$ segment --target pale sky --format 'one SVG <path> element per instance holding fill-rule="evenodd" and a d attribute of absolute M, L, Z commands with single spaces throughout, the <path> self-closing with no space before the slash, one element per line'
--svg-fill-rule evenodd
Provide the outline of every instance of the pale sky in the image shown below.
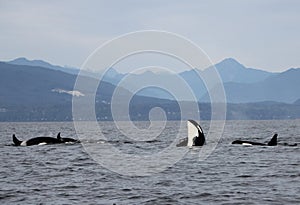
<path fill-rule="evenodd" d="M 214 63 L 230 57 L 234 58 L 246 66 L 274 72 L 287 70 L 292 67 L 300 67 L 300 1 L 294 0 L 209 0 L 205 1 L 197 0 L 191 1 L 161 0 L 141 1 L 143 0 L 77 1 L 58 0 L 54 1 L 30 0 L 0 0 L 0 60 L 5 61 L 20 57 L 25 57 L 29 59 L 42 59 L 53 64 L 80 67 L 91 53 L 103 43 L 126 33 L 141 30 L 161 30 L 175 33 L 183 36 L 194 42 L 205 51 Z"/>

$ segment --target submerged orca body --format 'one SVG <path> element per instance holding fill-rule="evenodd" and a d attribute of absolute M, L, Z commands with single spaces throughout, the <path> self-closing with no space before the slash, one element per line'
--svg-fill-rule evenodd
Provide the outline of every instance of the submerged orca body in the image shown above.
<path fill-rule="evenodd" d="M 278 134 L 274 134 L 274 135 L 270 141 L 266 144 L 262 143 L 249 141 L 237 140 L 233 141 L 232 144 L 236 144 L 249 145 L 267 146 L 276 146 L 277 144 L 277 138 Z"/>
<path fill-rule="evenodd" d="M 203 146 L 205 142 L 205 137 L 203 131 L 201 127 L 196 121 L 192 120 L 188 120 L 187 122 L 188 132 L 188 137 L 179 142 L 180 143 L 176 145 L 177 147 L 186 146 L 190 147 L 195 146 Z"/>
<path fill-rule="evenodd" d="M 281 145 L 286 146 L 297 146 L 297 143 L 292 144 L 284 143 Z"/>
<path fill-rule="evenodd" d="M 70 138 L 62 138 L 60 135 L 60 133 L 58 133 L 57 138 L 51 137 L 40 137 L 32 138 L 26 141 L 22 141 L 18 140 L 14 133 L 13 136 L 13 141 L 15 146 L 29 146 L 36 145 L 51 144 L 55 144 L 71 142 L 74 143 L 79 142 L 78 140 Z"/>

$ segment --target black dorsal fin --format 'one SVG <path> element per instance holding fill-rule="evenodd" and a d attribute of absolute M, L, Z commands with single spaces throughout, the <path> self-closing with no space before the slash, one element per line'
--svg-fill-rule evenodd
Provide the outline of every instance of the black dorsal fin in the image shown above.
<path fill-rule="evenodd" d="M 60 135 L 60 131 L 57 135 L 57 139 L 59 140 L 63 140 L 62 139 Z"/>
<path fill-rule="evenodd" d="M 277 133 L 275 134 L 274 135 L 270 141 L 268 142 L 268 146 L 276 146 L 277 144 L 277 138 L 278 134 Z"/>
<path fill-rule="evenodd" d="M 13 136 L 13 141 L 16 146 L 20 146 L 22 142 L 23 141 L 18 140 L 15 135 L 14 133 L 13 135 L 12 138 Z"/>

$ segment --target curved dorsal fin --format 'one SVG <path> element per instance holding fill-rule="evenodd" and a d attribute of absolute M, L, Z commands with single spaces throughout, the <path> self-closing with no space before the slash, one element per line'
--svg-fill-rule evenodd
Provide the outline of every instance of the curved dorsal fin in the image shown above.
<path fill-rule="evenodd" d="M 62 139 L 60 135 L 60 131 L 57 135 L 57 139 L 59 140 L 63 140 Z"/>
<path fill-rule="evenodd" d="M 277 144 L 277 138 L 278 134 L 277 133 L 275 134 L 274 135 L 270 141 L 268 142 L 268 146 L 276 146 Z"/>
<path fill-rule="evenodd" d="M 18 140 L 15 135 L 14 133 L 13 135 L 12 138 L 13 136 L 13 141 L 16 146 L 17 146 L 21 145 L 22 141 Z"/>

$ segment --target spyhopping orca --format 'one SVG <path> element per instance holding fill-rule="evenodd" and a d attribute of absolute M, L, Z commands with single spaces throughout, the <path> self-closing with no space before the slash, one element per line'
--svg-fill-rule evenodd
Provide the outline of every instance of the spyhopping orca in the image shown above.
<path fill-rule="evenodd" d="M 75 143 L 80 141 L 70 138 L 62 138 L 60 135 L 60 133 L 58 133 L 57 138 L 49 137 L 38 137 L 30 139 L 26 141 L 22 141 L 18 140 L 14 133 L 13 136 L 13 141 L 15 146 L 29 146 L 36 145 L 51 144 L 55 144 L 71 142 Z"/>
<path fill-rule="evenodd" d="M 237 140 L 232 142 L 232 144 L 237 144 L 248 145 L 252 145 L 267 146 L 276 146 L 277 144 L 277 138 L 278 134 L 274 134 L 274 135 L 270 141 L 266 144 L 262 143 L 249 141 Z"/>
<path fill-rule="evenodd" d="M 187 123 L 188 133 L 188 137 L 179 142 L 180 143 L 176 145 L 177 147 L 186 146 L 190 147 L 195 146 L 203 146 L 205 142 L 205 137 L 203 131 L 201 127 L 196 121 L 192 120 L 188 120 Z"/>

